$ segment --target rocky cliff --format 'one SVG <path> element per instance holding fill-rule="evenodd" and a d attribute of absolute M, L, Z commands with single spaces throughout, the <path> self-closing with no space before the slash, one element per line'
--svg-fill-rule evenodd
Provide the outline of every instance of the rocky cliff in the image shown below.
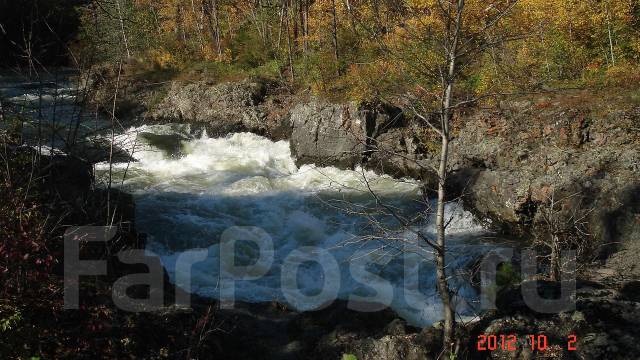
<path fill-rule="evenodd" d="M 280 89 L 274 88 L 276 84 L 259 81 L 245 81 L 215 85 L 202 81 L 191 83 L 183 83 L 175 82 L 170 85 L 164 98 L 156 105 L 151 107 L 145 114 L 145 119 L 160 122 L 188 122 L 204 128 L 210 136 L 222 136 L 234 132 L 249 131 L 275 139 L 288 138 L 291 132 L 287 117 L 274 112 L 281 108 L 285 105 L 278 103 L 274 93 Z"/>

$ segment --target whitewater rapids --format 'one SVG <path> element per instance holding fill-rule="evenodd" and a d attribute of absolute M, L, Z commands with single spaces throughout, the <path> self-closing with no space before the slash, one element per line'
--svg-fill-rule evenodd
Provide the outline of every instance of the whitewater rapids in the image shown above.
<path fill-rule="evenodd" d="M 176 259 L 190 249 L 207 249 L 207 258 L 194 264 L 191 273 L 191 291 L 204 296 L 219 298 L 220 270 L 220 235 L 233 226 L 258 227 L 273 240 L 273 262 L 260 279 L 235 283 L 235 300 L 249 302 L 280 301 L 302 310 L 310 310 L 309 305 L 285 295 L 281 284 L 283 260 L 296 249 L 312 246 L 325 250 L 335 259 L 340 271 L 338 298 L 347 300 L 354 296 L 387 298 L 395 311 L 414 325 L 425 326 L 441 319 L 441 308 L 435 288 L 435 277 L 431 252 L 419 242 L 411 231 L 392 232 L 396 240 L 364 240 L 373 231 L 367 218 L 338 209 L 332 205 L 371 206 L 375 203 L 367 188 L 367 183 L 381 198 L 408 213 L 424 210 L 425 205 L 420 202 L 419 184 L 413 181 L 400 181 L 359 169 L 352 171 L 308 165 L 297 168 L 287 141 L 276 142 L 250 133 L 236 133 L 223 138 L 193 137 L 186 125 L 154 125 L 131 129 L 117 138 L 120 147 L 130 150 L 137 162 L 113 165 L 112 185 L 134 194 L 136 202 L 136 223 L 139 231 L 148 234 L 148 251 L 159 255 L 173 282 L 181 270 L 176 268 Z M 463 268 L 478 256 L 495 246 L 482 241 L 487 231 L 456 203 L 447 207 L 451 252 L 448 259 L 454 272 Z M 304 263 L 297 270 L 297 284 L 302 294 L 317 294 L 327 280 L 318 264 Z M 465 315 L 474 316 L 478 295 L 463 278 L 453 281 L 458 293 L 458 311 Z M 237 250 L 239 257 L 252 258 L 257 248 L 247 245 Z M 433 235 L 433 222 L 429 217 L 415 229 Z M 96 166 L 98 178 L 105 182 L 109 165 L 103 163 Z M 398 254 L 397 239 L 402 239 L 409 252 Z M 394 219 L 378 218 L 381 223 L 393 228 Z"/>

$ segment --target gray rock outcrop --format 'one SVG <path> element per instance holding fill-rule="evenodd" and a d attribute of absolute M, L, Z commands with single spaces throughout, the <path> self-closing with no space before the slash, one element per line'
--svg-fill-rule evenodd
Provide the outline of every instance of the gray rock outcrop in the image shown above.
<path fill-rule="evenodd" d="M 268 117 L 265 103 L 268 84 L 261 81 L 232 82 L 213 85 L 203 81 L 188 83 L 174 82 L 163 100 L 147 112 L 146 117 L 152 121 L 161 122 L 186 122 L 201 126 L 206 129 L 209 136 L 223 136 L 233 132 L 239 132 L 246 131 L 274 137 L 283 137 L 280 133 L 287 131 L 286 118 L 273 120 Z M 279 121 L 285 122 L 284 126 Z"/>
<path fill-rule="evenodd" d="M 341 167 L 353 167 L 360 163 L 367 148 L 366 120 L 366 114 L 358 109 L 354 104 L 340 105 L 314 100 L 310 102 L 297 105 L 291 112 L 292 135 L 290 140 L 292 152 L 298 163 L 303 164 L 313 163 L 321 165 L 335 165 Z"/>
<path fill-rule="evenodd" d="M 492 112 L 482 111 L 464 120 L 465 124 L 452 144 L 452 184 L 462 194 L 466 205 L 483 218 L 489 218 L 509 232 L 514 232 L 519 228 L 540 225 L 540 231 L 547 231 L 540 209 L 550 204 L 552 198 L 559 204 L 556 214 L 561 221 L 570 221 L 577 216 L 583 216 L 592 238 L 596 240 L 598 249 L 606 255 L 638 242 L 640 238 L 640 167 L 640 132 L 632 130 L 640 123 L 640 107 L 599 114 L 589 108 L 567 108 L 559 104 L 545 109 L 530 105 L 513 108 L 505 108 Z M 640 277 L 640 268 L 631 269 L 631 264 L 626 264 L 627 268 Z"/>
<path fill-rule="evenodd" d="M 403 120 L 400 110 L 389 106 L 358 105 L 352 102 L 345 104 L 334 104 L 314 98 L 307 102 L 301 103 L 294 107 L 290 113 L 290 121 L 292 126 L 291 145 L 292 152 L 299 164 L 314 163 L 320 165 L 329 165 L 344 168 L 352 168 L 365 162 L 373 149 L 373 143 L 376 137 L 392 128 L 399 126 Z"/>

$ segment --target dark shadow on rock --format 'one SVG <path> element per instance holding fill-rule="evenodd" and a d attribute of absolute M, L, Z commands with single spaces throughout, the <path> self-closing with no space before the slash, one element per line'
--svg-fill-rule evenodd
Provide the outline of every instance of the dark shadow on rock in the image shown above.
<path fill-rule="evenodd" d="M 624 240 L 640 242 L 640 184 L 634 184 L 624 189 L 617 198 L 620 203 L 619 207 L 601 214 L 601 219 L 604 225 L 603 234 L 603 245 L 600 254 L 600 259 L 605 259 L 624 247 Z M 635 255 L 640 256 L 637 252 Z M 640 261 L 639 257 L 636 261 Z"/>
<path fill-rule="evenodd" d="M 72 155 L 92 164 L 103 162 L 107 162 L 110 160 L 114 163 L 123 163 L 136 161 L 129 153 L 130 149 L 124 149 L 117 144 L 112 147 L 109 140 L 103 139 L 99 139 L 97 140 L 84 140 L 75 144 L 68 152 Z"/>
<path fill-rule="evenodd" d="M 640 302 L 640 281 L 632 281 L 625 283 L 622 287 L 620 291 L 621 295 L 624 299 L 629 301 Z"/>

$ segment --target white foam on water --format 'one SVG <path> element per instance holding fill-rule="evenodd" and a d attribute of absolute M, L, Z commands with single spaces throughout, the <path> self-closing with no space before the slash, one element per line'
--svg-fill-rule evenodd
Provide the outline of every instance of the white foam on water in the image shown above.
<path fill-rule="evenodd" d="M 365 178 L 374 191 L 400 208 L 418 210 L 419 184 L 411 181 L 399 181 L 363 170 L 347 171 L 331 167 L 296 166 L 287 141 L 274 142 L 263 137 L 246 133 L 234 134 L 224 138 L 188 138 L 188 128 L 156 125 L 131 129 L 116 140 L 126 149 L 136 147 L 133 156 L 139 161 L 129 164 L 116 164 L 114 179 L 121 179 L 126 169 L 127 176 L 120 185 L 135 195 L 137 206 L 137 224 L 139 231 L 149 234 L 148 250 L 159 254 L 173 282 L 182 270 L 175 267 L 179 257 L 191 249 L 206 249 L 208 253 L 206 260 L 194 264 L 191 270 L 192 291 L 205 296 L 219 297 L 220 279 L 232 276 L 220 270 L 220 236 L 232 226 L 248 226 L 261 228 L 273 241 L 273 263 L 265 271 L 265 275 L 254 281 L 240 281 L 235 284 L 235 297 L 237 301 L 259 302 L 276 300 L 289 303 L 303 310 L 308 310 L 303 299 L 287 298 L 281 288 L 281 269 L 287 256 L 301 247 L 317 247 L 330 253 L 339 267 L 339 298 L 348 299 L 353 295 L 376 295 L 392 298 L 392 308 L 415 325 L 427 325 L 441 318 L 441 310 L 435 289 L 435 278 L 431 252 L 418 239 L 413 231 L 392 232 L 388 241 L 356 241 L 371 231 L 363 217 L 346 213 L 331 206 L 327 201 L 338 200 L 370 206 L 374 201 L 368 194 Z M 478 239 L 486 231 L 474 220 L 472 215 L 456 204 L 449 204 L 446 209 L 449 226 L 451 252 L 449 260 L 453 269 L 461 268 L 490 247 Z M 316 266 L 305 262 L 298 270 L 297 283 L 303 294 L 317 294 L 326 280 Z M 138 135 L 145 132 L 161 135 L 176 134 L 184 139 L 180 156 L 169 154 L 150 145 Z M 458 311 L 473 316 L 473 307 L 461 298 L 472 301 L 478 297 L 474 290 L 462 280 L 456 282 L 460 296 Z M 236 249 L 245 260 L 257 256 L 257 248 L 246 246 Z M 430 236 L 434 233 L 434 226 L 429 221 L 414 229 Z M 104 175 L 109 165 L 99 163 L 96 170 Z M 398 244 L 405 244 L 409 252 L 398 255 Z M 358 276 L 352 276 L 350 268 L 361 264 Z"/>

